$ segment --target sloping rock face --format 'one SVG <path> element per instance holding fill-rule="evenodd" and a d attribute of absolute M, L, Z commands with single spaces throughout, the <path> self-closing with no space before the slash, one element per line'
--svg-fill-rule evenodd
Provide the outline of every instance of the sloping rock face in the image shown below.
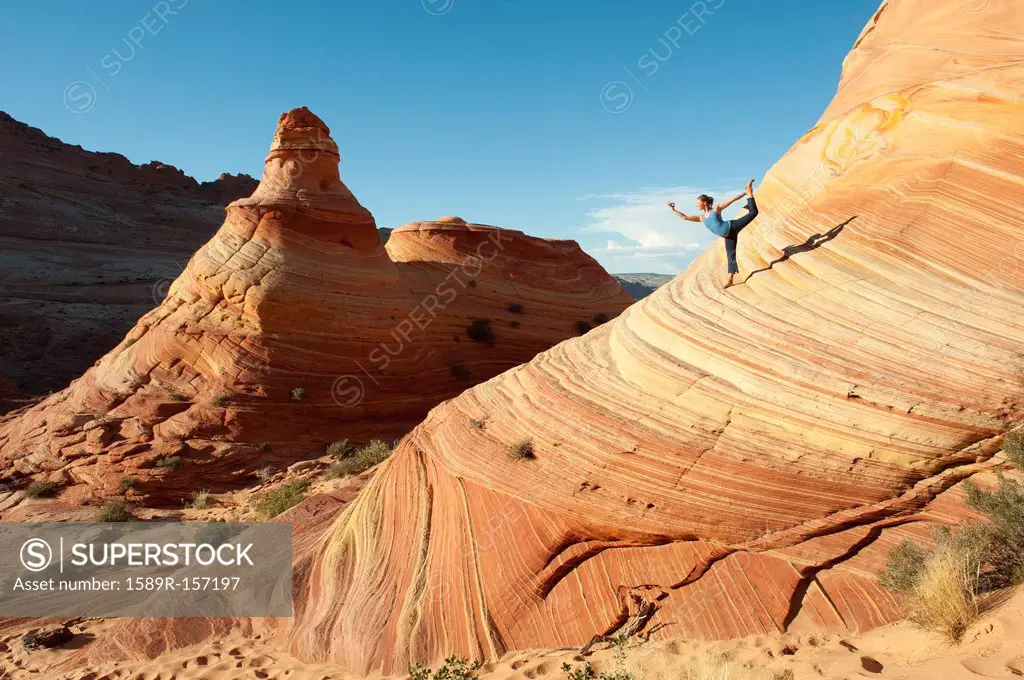
<path fill-rule="evenodd" d="M 988 2 L 985 11 L 971 14 L 958 0 L 892 0 L 881 7 L 846 62 L 838 95 L 823 117 L 769 173 L 758 194 L 763 216 L 741 235 L 741 268 L 752 277 L 725 293 L 718 283 L 726 264 L 720 244 L 701 256 L 687 271 L 605 327 L 566 342 L 434 409 L 329 531 L 317 553 L 298 564 L 304 585 L 294 626 L 286 632 L 291 650 L 308 659 L 332 659 L 358 671 L 403 672 L 409 664 L 453 654 L 492 658 L 506 650 L 581 645 L 596 634 L 632 631 L 642 624 L 656 636 L 723 638 L 783 629 L 800 632 L 861 630 L 893 620 L 898 606 L 875 580 L 888 550 L 906 535 L 927 536 L 932 523 L 958 520 L 958 482 L 1000 465 L 1001 436 L 1024 421 L 1024 270 L 1020 265 L 1020 207 L 1024 202 L 1024 41 L 1024 16 L 1013 3 Z"/>
<path fill-rule="evenodd" d="M 61 142 L 0 112 L 0 327 L 0 374 L 16 383 L 28 395 L 61 389 L 82 373 L 123 337 L 137 319 L 165 296 L 167 287 L 198 247 L 208 240 L 222 219 L 224 204 L 252 193 L 258 182 L 247 175 L 224 175 L 212 182 L 200 183 L 174 167 L 155 162 L 137 167 L 120 154 L 91 152 Z"/>
<path fill-rule="evenodd" d="M 359 441 L 400 437 L 420 421 L 431 407 L 577 333 L 579 324 L 616 316 L 633 301 L 617 283 L 573 242 L 533 239 L 519 232 L 468 224 L 456 218 L 398 228 L 391 237 L 393 258 L 380 242 L 374 219 L 339 179 L 339 152 L 324 123 L 304 108 L 282 115 L 261 183 L 251 197 L 230 204 L 223 227 L 193 256 L 160 305 L 146 314 L 115 348 L 67 389 L 0 421 L 0 453 L 5 481 L 45 475 L 72 488 L 63 493 L 93 496 L 114 493 L 124 475 L 138 479 L 132 493 L 153 502 L 176 499 L 201 483 L 203 488 L 244 480 L 263 467 L 322 453 L 326 443 L 343 438 Z"/>

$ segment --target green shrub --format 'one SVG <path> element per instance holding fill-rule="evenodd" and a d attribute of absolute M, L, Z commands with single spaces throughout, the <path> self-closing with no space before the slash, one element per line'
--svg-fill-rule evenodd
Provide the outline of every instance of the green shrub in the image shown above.
<path fill-rule="evenodd" d="M 29 484 L 24 490 L 24 496 L 31 498 L 45 498 L 55 496 L 59 488 L 57 483 L 50 481 L 36 481 Z"/>
<path fill-rule="evenodd" d="M 489 319 L 474 319 L 469 326 L 465 329 L 467 336 L 475 342 L 492 346 L 495 344 L 495 337 Z"/>
<path fill-rule="evenodd" d="M 290 396 L 291 400 L 296 402 L 300 402 L 304 400 L 306 396 L 306 391 L 303 387 L 298 387 L 291 390 Z"/>
<path fill-rule="evenodd" d="M 598 313 L 593 317 L 593 321 L 595 325 L 601 325 L 609 321 L 609 316 L 604 313 Z"/>
<path fill-rule="evenodd" d="M 128 502 L 121 500 L 114 500 L 102 505 L 95 521 L 102 522 L 127 522 L 136 520 L 133 506 Z"/>
<path fill-rule="evenodd" d="M 355 450 L 354 445 L 347 439 L 343 439 L 329 444 L 326 449 L 326 453 L 334 460 L 340 460 L 351 457 Z"/>
<path fill-rule="evenodd" d="M 523 438 L 511 444 L 507 450 L 509 457 L 515 460 L 524 460 L 536 458 L 532 439 L 528 438 Z"/>
<path fill-rule="evenodd" d="M 480 419 L 470 419 L 470 424 L 473 428 L 478 429 L 483 429 L 485 426 L 487 421 L 487 417 Z"/>
<path fill-rule="evenodd" d="M 1024 487 L 1017 481 L 1000 474 L 996 491 L 984 491 L 970 480 L 964 483 L 966 505 L 987 517 L 984 521 L 958 527 L 955 532 L 947 528 L 940 529 L 935 536 L 935 546 L 927 548 L 906 540 L 890 552 L 885 570 L 879 577 L 880 583 L 888 589 L 903 596 L 910 610 L 910 618 L 920 625 L 940 632 L 955 640 L 978 615 L 978 597 L 985 592 L 1024 583 Z M 1018 433 L 1009 433 L 1005 439 L 1004 452 L 1008 460 L 1024 471 L 1024 438 Z"/>
<path fill-rule="evenodd" d="M 191 501 L 189 506 L 194 509 L 203 509 L 209 506 L 211 495 L 210 490 L 205 489 L 203 490 L 193 491 L 191 495 Z"/>
<path fill-rule="evenodd" d="M 593 329 L 590 323 L 586 321 L 580 320 L 575 323 L 575 327 L 577 335 L 583 335 Z"/>
<path fill-rule="evenodd" d="M 301 502 L 305 498 L 308 487 L 308 482 L 288 482 L 274 490 L 266 493 L 260 498 L 255 507 L 257 516 L 261 520 L 268 520 L 277 516 Z"/>
<path fill-rule="evenodd" d="M 264 441 L 259 443 L 257 447 L 260 452 L 266 452 L 271 450 L 271 446 L 269 442 Z"/>
<path fill-rule="evenodd" d="M 219 394 L 212 397 L 211 401 L 211 405 L 217 407 L 221 407 L 225 405 L 229 401 L 229 397 L 223 394 Z"/>
<path fill-rule="evenodd" d="M 520 314 L 524 313 L 523 305 L 519 304 L 508 304 L 508 311 L 512 313 Z"/>
<path fill-rule="evenodd" d="M 177 402 L 181 402 L 186 401 L 186 397 L 180 394 L 176 393 L 170 393 L 170 400 Z"/>
<path fill-rule="evenodd" d="M 119 482 L 118 489 L 120 493 L 125 493 L 137 487 L 138 483 L 137 479 L 131 476 L 122 478 Z"/>
<path fill-rule="evenodd" d="M 482 666 L 482 662 L 472 662 L 464 658 L 458 658 L 453 655 L 445 659 L 442 666 L 435 672 L 428 668 L 418 664 L 409 669 L 410 680 L 478 680 L 477 670 Z"/>
<path fill-rule="evenodd" d="M 156 467 L 173 470 L 177 470 L 182 466 L 183 462 L 181 456 L 168 456 L 157 461 Z"/>
<path fill-rule="evenodd" d="M 373 440 L 368 444 L 354 451 L 350 456 L 333 463 L 328 473 L 335 476 L 343 476 L 362 472 L 386 460 L 392 454 L 392 445 L 380 440 Z"/>
<path fill-rule="evenodd" d="M 267 466 L 262 468 L 255 473 L 257 479 L 264 483 L 268 482 L 274 477 L 275 471 L 272 466 Z"/>

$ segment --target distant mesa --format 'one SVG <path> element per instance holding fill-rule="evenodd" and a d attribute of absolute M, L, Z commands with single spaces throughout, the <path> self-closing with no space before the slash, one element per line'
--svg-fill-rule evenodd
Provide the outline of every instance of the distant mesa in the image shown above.
<path fill-rule="evenodd" d="M 984 13 L 966 13 L 958 0 L 897 0 L 885 3 L 845 62 L 840 90 L 820 121 L 770 170 L 758 192 L 762 215 L 739 240 L 744 283 L 723 293 L 724 252 L 715 244 L 680 275 L 618 318 L 437 406 L 402 442 L 389 462 L 295 567 L 302 576 L 295 619 L 269 624 L 304 661 L 332 660 L 358 673 L 400 674 L 415 662 L 436 663 L 447 655 L 495 659 L 510 650 L 578 647 L 598 635 L 637 630 L 656 638 L 728 638 L 773 633 L 846 635 L 895 620 L 900 606 L 876 581 L 889 550 L 906 537 L 928 537 L 938 524 L 962 520 L 959 482 L 1004 463 L 999 451 L 1004 433 L 1024 424 L 1024 272 L 1009 253 L 1020 238 L 1024 147 L 1024 44 L 1005 37 L 1024 34 L 1024 16 L 1017 3 L 990 3 Z M 414 235 L 436 253 L 458 252 L 465 234 L 424 226 L 391 237 Z"/>
<path fill-rule="evenodd" d="M 626 273 L 622 274 L 613 274 L 614 277 L 632 297 L 638 300 L 645 298 L 672 280 L 673 276 L 669 275 L 646 273 Z"/>
<path fill-rule="evenodd" d="M 143 315 L 119 343 L 66 389 L 0 419 L 0 482 L 47 478 L 62 484 L 64 499 L 97 500 L 117 493 L 119 481 L 129 473 L 138 480 L 133 493 L 150 504 L 177 503 L 201 480 L 205 489 L 249 484 L 255 471 L 320 454 L 334 440 L 396 439 L 410 430 L 436 404 L 527 360 L 578 331 L 578 323 L 617 316 L 633 301 L 613 278 L 573 242 L 531 238 L 522 232 L 460 222 L 415 223 L 395 229 L 384 247 L 373 217 L 340 180 L 337 147 L 325 123 L 302 107 L 281 116 L 259 186 L 248 196 L 231 202 L 222 227 L 192 256 L 181 275 L 166 284 L 155 307 Z M 165 457 L 179 457 L 184 463 L 174 469 L 157 464 Z"/>

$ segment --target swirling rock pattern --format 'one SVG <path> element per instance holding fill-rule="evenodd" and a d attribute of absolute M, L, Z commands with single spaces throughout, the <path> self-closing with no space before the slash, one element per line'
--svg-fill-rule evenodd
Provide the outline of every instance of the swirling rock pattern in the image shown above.
<path fill-rule="evenodd" d="M 1019 399 L 1024 389 L 1024 273 L 1020 266 L 1020 207 L 1024 202 L 1024 16 L 1013 3 L 991 2 L 983 13 L 968 13 L 957 0 L 892 0 L 883 5 L 846 61 L 839 93 L 820 121 L 774 166 L 758 192 L 762 215 L 740 238 L 743 284 L 723 292 L 724 252 L 717 244 L 680 276 L 606 326 L 562 344 L 434 409 L 334 525 L 316 552 L 298 565 L 306 583 L 287 643 L 302 658 L 340 661 L 356 671 L 402 672 L 409 664 L 455 654 L 494 658 L 505 650 L 573 645 L 642 624 L 656 636 L 730 637 L 772 631 L 857 631 L 893 620 L 898 605 L 875 581 L 888 549 L 906 535 L 927 536 L 929 524 L 962 518 L 956 484 L 968 476 L 1000 465 L 1000 438 L 1024 419 Z M 510 445 L 528 436 L 535 458 L 510 455 Z"/>
<path fill-rule="evenodd" d="M 633 300 L 576 242 L 535 239 L 520 232 L 467 223 L 457 218 L 396 229 L 387 250 L 380 241 L 374 220 L 340 180 L 338 149 L 322 121 L 303 107 L 282 115 L 261 182 L 251 197 L 230 204 L 223 227 L 193 256 L 160 305 L 142 317 L 123 341 L 67 389 L 33 407 L 0 419 L 0 456 L 5 480 L 45 475 L 89 495 L 115 493 L 120 479 L 130 472 L 138 480 L 133 492 L 153 502 L 174 498 L 193 488 L 200 476 L 204 487 L 241 480 L 266 465 L 306 457 L 341 437 L 357 441 L 401 436 L 424 417 L 429 408 L 577 333 L 579 324 L 618 316 Z M 166 457 L 180 457 L 182 465 L 175 469 L 159 464 Z"/>

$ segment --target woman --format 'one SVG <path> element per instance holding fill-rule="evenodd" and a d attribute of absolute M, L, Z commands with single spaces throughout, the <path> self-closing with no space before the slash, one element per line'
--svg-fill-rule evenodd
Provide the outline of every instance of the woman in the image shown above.
<path fill-rule="evenodd" d="M 690 216 L 676 210 L 674 202 L 667 205 L 682 219 L 693 222 L 702 222 L 709 231 L 724 238 L 727 256 L 729 278 L 722 288 L 726 289 L 734 285 L 734 277 L 739 271 L 736 256 L 737 240 L 739 232 L 753 221 L 758 215 L 758 209 L 753 194 L 753 185 L 755 180 L 751 179 L 744 192 L 715 207 L 713 197 L 702 194 L 697 200 L 697 206 L 701 212 L 701 216 Z M 747 214 L 734 220 L 722 220 L 721 212 L 745 196 L 747 197 Z"/>

